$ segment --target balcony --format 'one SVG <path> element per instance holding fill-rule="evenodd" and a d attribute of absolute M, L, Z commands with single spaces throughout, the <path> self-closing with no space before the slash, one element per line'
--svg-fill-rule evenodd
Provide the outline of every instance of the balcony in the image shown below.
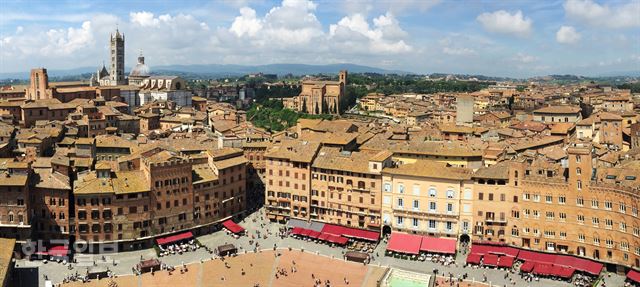
<path fill-rule="evenodd" d="M 507 223 L 507 219 L 505 218 L 501 219 L 491 218 L 485 218 L 485 223 L 486 221 L 487 225 L 506 225 Z"/>

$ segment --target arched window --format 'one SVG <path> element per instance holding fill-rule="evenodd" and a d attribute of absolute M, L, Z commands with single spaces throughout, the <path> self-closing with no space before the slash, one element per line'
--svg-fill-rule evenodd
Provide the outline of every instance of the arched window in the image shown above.
<path fill-rule="evenodd" d="M 365 184 L 364 181 L 358 181 L 358 187 L 359 189 L 363 189 L 365 188 Z"/>

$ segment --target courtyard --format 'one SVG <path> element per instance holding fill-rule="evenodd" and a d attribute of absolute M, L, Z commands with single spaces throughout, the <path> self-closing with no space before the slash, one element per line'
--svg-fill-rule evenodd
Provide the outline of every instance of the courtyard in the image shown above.
<path fill-rule="evenodd" d="M 169 266 L 177 266 L 173 272 L 161 271 L 134 276 L 132 269 L 142 259 L 158 258 L 154 249 L 98 255 L 80 254 L 75 255 L 77 262 L 70 266 L 55 262 L 16 260 L 16 269 L 37 269 L 38 276 L 29 276 L 31 281 L 22 281 L 23 286 L 45 286 L 45 278 L 56 284 L 62 283 L 64 279 L 75 274 L 82 274 L 95 269 L 108 270 L 117 277 L 110 279 L 92 280 L 88 283 L 72 282 L 62 286 L 257 286 L 313 286 L 316 278 L 322 280 L 323 285 L 328 279 L 332 286 L 376 286 L 387 268 L 393 268 L 415 272 L 432 274 L 437 273 L 440 286 L 450 286 L 445 280 L 459 276 L 466 275 L 467 280 L 459 286 L 485 286 L 489 284 L 496 286 L 542 286 L 547 287 L 574 286 L 570 283 L 541 278 L 537 281 L 527 282 L 515 272 L 487 268 L 465 267 L 466 255 L 461 253 L 456 254 L 455 263 L 447 266 L 429 261 L 415 261 L 385 256 L 386 243 L 382 240 L 372 253 L 372 261 L 368 264 L 349 262 L 343 260 L 345 248 L 280 236 L 279 232 L 285 227 L 281 224 L 268 222 L 259 210 L 238 223 L 248 231 L 245 235 L 235 238 L 223 230 L 196 238 L 200 243 L 212 249 L 224 244 L 234 244 L 238 249 L 238 256 L 221 259 L 201 248 L 191 252 L 161 257 L 160 261 Z M 613 274 L 605 276 L 606 286 L 623 286 L 624 277 Z M 179 270 L 183 265 L 187 267 L 185 273 Z"/>

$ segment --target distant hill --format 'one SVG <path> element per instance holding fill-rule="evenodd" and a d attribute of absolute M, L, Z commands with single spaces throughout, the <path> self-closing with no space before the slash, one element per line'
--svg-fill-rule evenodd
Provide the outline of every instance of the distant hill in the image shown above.
<path fill-rule="evenodd" d="M 295 75 L 320 74 L 335 74 L 340 70 L 345 69 L 352 73 L 407 74 L 410 72 L 394 70 L 388 70 L 374 67 L 346 63 L 342 64 L 315 65 L 299 64 L 280 64 L 258 65 L 253 66 L 237 65 L 206 64 L 200 65 L 175 65 L 151 66 L 152 73 L 157 74 L 196 74 L 202 76 L 235 76 L 261 72 L 267 74 L 276 74 L 280 75 L 291 74 Z M 81 67 L 67 70 L 57 70 L 53 69 L 48 71 L 49 77 L 62 77 L 96 72 L 96 67 Z M 0 79 L 28 79 L 29 71 L 24 72 L 8 73 L 0 73 Z M 130 68 L 127 68 L 127 74 Z"/>

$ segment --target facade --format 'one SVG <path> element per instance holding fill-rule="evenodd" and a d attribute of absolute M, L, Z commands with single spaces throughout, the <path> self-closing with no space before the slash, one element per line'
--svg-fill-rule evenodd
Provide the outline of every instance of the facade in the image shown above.
<path fill-rule="evenodd" d="M 417 234 L 426 234 L 439 237 L 457 237 L 469 233 L 472 223 L 472 207 L 461 199 L 473 192 L 473 185 L 471 178 L 471 171 L 467 169 L 448 167 L 444 164 L 421 160 L 414 163 L 401 164 L 383 169 L 382 203 L 384 232 L 398 231 Z"/>
<path fill-rule="evenodd" d="M 304 113 L 315 114 L 340 114 L 340 102 L 346 91 L 347 78 L 348 72 L 345 70 L 339 72 L 339 81 L 316 81 L 306 80 L 302 82 L 301 93 L 296 97 L 284 99 L 284 106 L 287 108 L 296 110 Z"/>
<path fill-rule="evenodd" d="M 382 169 L 391 164 L 391 153 L 385 151 L 379 152 L 359 152 L 341 151 L 337 148 L 323 147 L 319 151 L 312 165 L 311 176 L 310 218 L 314 220 L 370 230 L 380 231 L 381 223 L 381 214 L 380 203 L 382 199 L 380 189 L 382 181 Z"/>
<path fill-rule="evenodd" d="M 550 106 L 542 108 L 533 111 L 533 115 L 534 121 L 546 123 L 554 123 L 565 122 L 576 123 L 582 119 L 581 112 L 581 108 L 576 106 Z"/>
<path fill-rule="evenodd" d="M 187 230 L 193 230 L 197 233 L 210 231 L 216 229 L 216 224 L 223 220 L 244 213 L 246 206 L 246 161 L 241 150 L 227 149 L 207 151 L 190 156 L 179 154 L 156 147 L 142 153 L 124 157 L 115 162 L 100 161 L 96 165 L 94 171 L 87 171 L 79 174 L 73 189 L 75 211 L 70 220 L 70 234 L 92 245 L 99 243 L 117 243 L 122 250 L 129 250 L 152 246 L 152 238 Z"/>
<path fill-rule="evenodd" d="M 52 93 L 49 87 L 48 77 L 47 70 L 43 68 L 38 69 L 32 69 L 30 73 L 30 84 L 26 91 L 26 99 L 33 101 L 43 99 L 52 99 Z"/>
<path fill-rule="evenodd" d="M 140 90 L 138 93 L 139 99 L 138 103 L 141 106 L 154 101 L 171 101 L 179 106 L 188 107 L 192 105 L 191 99 L 193 95 L 190 91 L 185 90 L 186 86 L 186 82 L 182 78 L 175 76 L 151 76 L 141 81 Z"/>
<path fill-rule="evenodd" d="M 310 219 L 311 171 L 311 167 L 314 159 L 319 150 L 320 144 L 311 142 L 301 141 L 288 141 L 268 151 L 265 155 L 266 164 L 265 173 L 266 180 L 265 201 L 267 217 L 272 220 L 281 221 L 290 218 Z"/>
<path fill-rule="evenodd" d="M 30 169 L 28 164 L 19 162 L 15 162 L 11 159 L 1 159 L 0 166 L 0 190 L 3 195 L 0 201 L 0 237 L 9 238 L 15 238 L 22 241 L 28 239 L 31 234 L 31 215 L 29 211 L 31 208 L 29 201 L 30 195 L 30 191 L 28 182 L 30 174 Z"/>

